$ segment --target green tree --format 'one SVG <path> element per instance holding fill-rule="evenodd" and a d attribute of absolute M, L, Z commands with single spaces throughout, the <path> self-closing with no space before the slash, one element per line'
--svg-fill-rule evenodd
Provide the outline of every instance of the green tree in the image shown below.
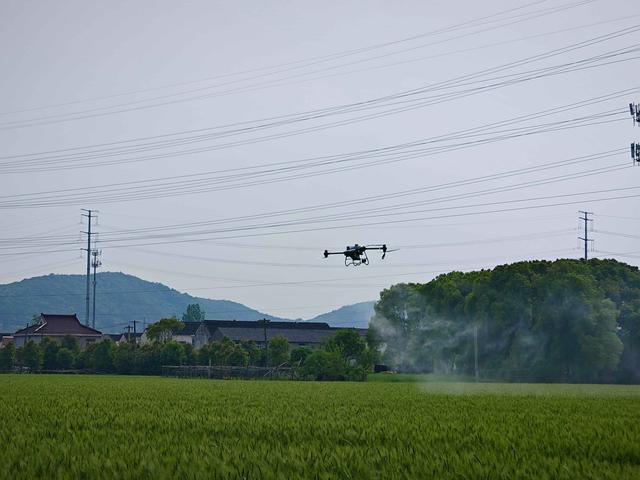
<path fill-rule="evenodd" d="M 187 357 L 183 345 L 179 343 L 175 342 L 168 342 L 162 345 L 161 355 L 161 359 L 162 365 L 183 365 L 185 362 Z"/>
<path fill-rule="evenodd" d="M 289 361 L 289 355 L 290 347 L 288 339 L 281 335 L 279 335 L 272 338 L 268 343 L 268 352 L 269 364 L 273 366 L 277 366 Z"/>
<path fill-rule="evenodd" d="M 65 347 L 60 347 L 57 352 L 56 364 L 58 369 L 67 370 L 73 367 L 74 360 L 74 353 L 69 349 Z"/>
<path fill-rule="evenodd" d="M 115 348 L 113 362 L 116 372 L 120 374 L 130 374 L 136 372 L 137 362 L 139 361 L 139 357 L 137 354 L 138 347 L 135 343 L 127 342 L 120 344 Z"/>
<path fill-rule="evenodd" d="M 196 357 L 197 365 L 208 365 L 211 357 L 210 345 L 202 345 L 202 347 L 196 351 Z M 212 360 L 212 364 L 214 363 Z"/>
<path fill-rule="evenodd" d="M 233 349 L 227 353 L 225 364 L 232 366 L 240 366 L 245 367 L 248 365 L 249 357 L 248 353 L 239 345 L 235 345 Z"/>
<path fill-rule="evenodd" d="M 226 359 L 229 353 L 233 350 L 234 346 L 232 341 L 226 337 L 219 341 L 210 343 L 208 350 L 209 352 L 209 358 L 212 365 L 222 365 L 226 364 Z"/>
<path fill-rule="evenodd" d="M 424 351 L 422 330 L 425 312 L 424 298 L 418 293 L 418 284 L 398 284 L 384 290 L 380 294 L 380 299 L 374 306 L 375 313 L 370 322 L 370 327 L 382 341 L 381 347 L 385 352 L 385 361 L 399 368 L 409 370 L 414 369 L 419 365 L 427 363 L 421 361 Z"/>
<path fill-rule="evenodd" d="M 60 345 L 61 347 L 69 349 L 76 356 L 80 351 L 80 346 L 78 341 L 74 336 L 67 335 L 62 338 Z"/>
<path fill-rule="evenodd" d="M 114 364 L 115 344 L 109 339 L 97 343 L 93 352 L 92 364 L 94 369 L 99 372 L 108 373 L 114 371 Z"/>
<path fill-rule="evenodd" d="M 342 380 L 347 380 L 347 366 L 345 360 L 339 352 L 335 352 L 322 350 L 314 350 L 305 360 L 299 371 L 302 378 L 308 379 L 329 381 Z"/>
<path fill-rule="evenodd" d="M 196 365 L 197 361 L 196 352 L 194 348 L 191 344 L 182 344 L 184 350 L 185 356 L 184 364 L 187 365 Z"/>
<path fill-rule="evenodd" d="M 2 348 L 0 348 L 0 370 L 10 370 L 14 367 L 16 359 L 16 351 L 15 346 L 13 342 L 10 342 Z"/>
<path fill-rule="evenodd" d="M 58 351 L 60 347 L 58 343 L 48 338 L 44 338 L 40 345 L 43 351 L 43 368 L 46 370 L 54 370 L 58 368 L 57 361 L 57 357 Z"/>
<path fill-rule="evenodd" d="M 474 368 L 474 337 L 477 333 L 479 370 L 489 372 L 491 376 L 511 380 L 542 381 L 600 381 L 617 378 L 633 379 L 632 371 L 640 371 L 640 275 L 638 269 L 610 260 L 579 261 L 563 259 L 555 261 L 530 261 L 498 266 L 494 269 L 468 273 L 454 272 L 439 276 L 426 284 L 396 285 L 382 292 L 370 328 L 379 338 L 385 361 L 400 369 L 438 370 L 459 373 L 472 373 Z"/>
<path fill-rule="evenodd" d="M 164 318 L 148 327 L 146 331 L 146 336 L 152 341 L 163 343 L 171 340 L 174 332 L 178 332 L 184 328 L 185 324 L 174 317 Z"/>
<path fill-rule="evenodd" d="M 20 350 L 20 355 L 23 366 L 30 368 L 32 370 L 38 370 L 41 368 L 43 360 L 43 353 L 41 347 L 36 342 L 29 340 Z"/>
<path fill-rule="evenodd" d="M 256 341 L 250 340 L 248 341 L 241 341 L 240 344 L 243 349 L 244 349 L 248 356 L 248 365 L 259 366 L 263 364 L 263 359 L 261 353 L 261 349 L 257 348 Z"/>
<path fill-rule="evenodd" d="M 340 329 L 327 341 L 325 349 L 339 352 L 345 359 L 357 359 L 365 353 L 367 347 L 365 342 L 355 329 Z"/>
<path fill-rule="evenodd" d="M 144 345 L 135 350 L 135 369 L 134 373 L 152 375 L 157 375 L 161 373 L 161 368 L 163 364 L 162 351 L 162 344 L 156 343 Z"/>
<path fill-rule="evenodd" d="M 185 313 L 183 313 L 182 318 L 182 322 L 197 322 L 205 320 L 205 312 L 201 308 L 199 304 L 189 304 L 186 309 Z"/>
<path fill-rule="evenodd" d="M 291 350 L 290 357 L 290 361 L 293 365 L 300 366 L 304 363 L 307 357 L 313 352 L 310 348 L 306 347 L 297 347 Z"/>

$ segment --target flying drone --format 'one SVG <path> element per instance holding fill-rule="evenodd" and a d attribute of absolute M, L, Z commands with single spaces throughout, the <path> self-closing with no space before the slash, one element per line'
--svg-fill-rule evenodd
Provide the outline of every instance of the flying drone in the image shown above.
<path fill-rule="evenodd" d="M 369 260 L 367 254 L 367 250 L 382 250 L 382 259 L 384 259 L 387 252 L 395 251 L 387 248 L 386 244 L 378 245 L 362 245 L 354 244 L 356 245 L 346 247 L 344 251 L 338 252 L 330 252 L 327 250 L 324 251 L 324 258 L 328 258 L 331 255 L 344 255 L 345 259 L 344 260 L 345 266 L 350 266 L 369 265 Z"/>

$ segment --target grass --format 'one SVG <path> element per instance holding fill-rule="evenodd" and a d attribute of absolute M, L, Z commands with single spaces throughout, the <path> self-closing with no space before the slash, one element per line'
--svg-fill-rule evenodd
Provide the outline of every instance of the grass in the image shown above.
<path fill-rule="evenodd" d="M 294 478 L 505 478 L 609 478 L 613 479 L 640 478 L 640 386 L 532 385 L 383 382 L 349 383 L 187 380 L 152 377 L 5 375 L 0 376 L 0 477 L 9 478 Z"/>
<path fill-rule="evenodd" d="M 458 376 L 448 375 L 426 374 L 417 374 L 397 373 L 384 372 L 380 373 L 369 374 L 366 380 L 374 382 L 408 383 L 448 383 L 473 382 L 474 380 L 473 376 Z"/>

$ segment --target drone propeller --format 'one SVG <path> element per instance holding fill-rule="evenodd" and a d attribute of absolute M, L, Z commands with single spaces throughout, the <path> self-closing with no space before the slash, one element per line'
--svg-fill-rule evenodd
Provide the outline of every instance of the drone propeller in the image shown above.
<path fill-rule="evenodd" d="M 390 249 L 386 250 L 383 254 L 382 259 L 384 259 L 387 253 L 398 251 L 400 249 Z"/>

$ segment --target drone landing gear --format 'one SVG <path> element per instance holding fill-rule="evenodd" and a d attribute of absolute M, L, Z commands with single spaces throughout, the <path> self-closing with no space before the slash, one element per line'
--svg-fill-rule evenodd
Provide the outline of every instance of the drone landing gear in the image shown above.
<path fill-rule="evenodd" d="M 344 259 L 345 266 L 354 266 L 367 265 L 369 264 L 369 260 L 365 251 L 357 258 L 353 258 L 346 256 L 345 257 L 345 261 Z"/>

